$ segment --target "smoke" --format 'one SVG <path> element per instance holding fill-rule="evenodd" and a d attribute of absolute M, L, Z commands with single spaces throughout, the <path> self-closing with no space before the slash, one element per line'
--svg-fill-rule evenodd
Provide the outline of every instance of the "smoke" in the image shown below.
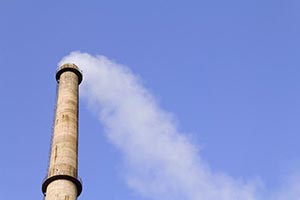
<path fill-rule="evenodd" d="M 126 182 L 129 187 L 143 197 L 155 200 L 246 200 L 257 200 L 263 198 L 258 195 L 262 185 L 259 181 L 254 181 L 248 182 L 242 179 L 236 179 L 229 176 L 224 173 L 217 173 L 212 171 L 207 163 L 201 158 L 197 146 L 190 141 L 186 134 L 180 133 L 172 119 L 172 115 L 159 107 L 154 98 L 143 86 L 140 79 L 126 67 L 116 63 L 103 56 L 92 56 L 86 53 L 73 52 L 61 60 L 60 65 L 64 63 L 71 62 L 77 65 L 83 70 L 84 76 L 84 80 L 81 86 L 81 94 L 92 106 L 94 111 L 99 117 L 100 122 L 104 125 L 107 137 L 111 142 L 121 153 L 124 159 L 124 163 L 126 174 Z M 277 200 L 286 199 L 280 197 L 286 192 L 280 192 L 269 199 Z M 297 200 L 294 196 L 288 200 Z M 300 190 L 293 190 L 294 193 Z"/>

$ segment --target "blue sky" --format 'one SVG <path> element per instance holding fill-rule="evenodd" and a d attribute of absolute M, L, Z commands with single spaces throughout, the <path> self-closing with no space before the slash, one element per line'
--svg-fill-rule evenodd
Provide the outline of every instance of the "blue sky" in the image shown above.
<path fill-rule="evenodd" d="M 0 149 L 2 180 L 0 184 L 0 199 L 7 199 L 43 199 L 40 189 L 42 180 L 46 174 L 54 106 L 56 83 L 54 77 L 58 62 L 72 51 L 77 50 L 95 55 L 100 54 L 131 69 L 133 73 L 138 75 L 147 89 L 155 98 L 159 108 L 173 114 L 180 133 L 191 139 L 193 144 L 200 148 L 200 154 L 214 172 L 222 172 L 235 179 L 251 180 L 259 177 L 271 193 L 278 191 L 283 187 L 286 176 L 298 174 L 300 165 L 299 150 L 300 86 L 298 82 L 300 77 L 299 58 L 299 14 L 300 4 L 297 0 L 285 1 L 274 0 L 248 1 L 229 0 L 225 1 L 86 1 L 55 1 L 43 3 L 39 1 L 30 1 L 22 2 L 1 0 L 0 5 L 0 64 L 2 71 L 2 76 L 0 81 L 1 103 Z M 108 138 L 103 125 L 83 98 L 80 104 L 80 142 L 79 173 L 83 180 L 84 187 L 81 199 L 148 199 L 126 184 L 123 153 Z"/>

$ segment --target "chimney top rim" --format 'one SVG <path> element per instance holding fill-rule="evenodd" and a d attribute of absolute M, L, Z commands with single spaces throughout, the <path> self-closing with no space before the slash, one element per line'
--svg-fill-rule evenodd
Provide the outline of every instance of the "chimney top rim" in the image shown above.
<path fill-rule="evenodd" d="M 62 65 L 58 68 L 58 69 L 56 73 L 56 78 L 57 82 L 59 82 L 60 76 L 63 73 L 67 71 L 70 71 L 75 73 L 78 77 L 78 84 L 80 84 L 81 83 L 83 78 L 82 74 L 82 70 L 80 70 L 80 69 L 76 64 L 72 63 L 66 63 Z"/>

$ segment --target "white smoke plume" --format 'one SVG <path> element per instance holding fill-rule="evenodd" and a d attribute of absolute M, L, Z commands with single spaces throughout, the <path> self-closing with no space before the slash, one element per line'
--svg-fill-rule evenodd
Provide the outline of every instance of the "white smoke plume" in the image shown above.
<path fill-rule="evenodd" d="M 260 182 L 247 182 L 241 179 L 235 179 L 223 173 L 219 173 L 213 172 L 201 157 L 197 148 L 184 134 L 179 132 L 169 113 L 161 109 L 156 102 L 154 97 L 143 86 L 138 77 L 131 72 L 129 68 L 114 62 L 103 56 L 92 56 L 86 53 L 73 52 L 62 59 L 59 64 L 70 62 L 76 64 L 83 70 L 84 76 L 84 80 L 81 86 L 81 95 L 91 103 L 95 112 L 99 117 L 100 122 L 105 126 L 107 137 L 121 153 L 125 161 L 127 185 L 132 189 L 143 197 L 155 200 L 254 200 L 262 199 L 258 195 L 260 186 Z M 272 199 L 279 200 L 281 193 Z M 288 200 L 297 200 L 292 198 Z"/>

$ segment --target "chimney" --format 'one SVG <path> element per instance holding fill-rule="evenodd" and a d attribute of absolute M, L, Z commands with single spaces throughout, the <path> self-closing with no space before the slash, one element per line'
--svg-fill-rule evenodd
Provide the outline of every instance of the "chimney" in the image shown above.
<path fill-rule="evenodd" d="M 58 86 L 56 107 L 51 149 L 51 153 L 49 162 L 48 173 L 46 178 L 42 185 L 42 191 L 45 196 L 45 200 L 76 200 L 82 190 L 82 186 L 81 182 L 78 178 L 78 87 L 82 80 L 82 74 L 79 68 L 74 64 L 67 63 L 61 66 L 56 73 L 56 78 Z"/>

